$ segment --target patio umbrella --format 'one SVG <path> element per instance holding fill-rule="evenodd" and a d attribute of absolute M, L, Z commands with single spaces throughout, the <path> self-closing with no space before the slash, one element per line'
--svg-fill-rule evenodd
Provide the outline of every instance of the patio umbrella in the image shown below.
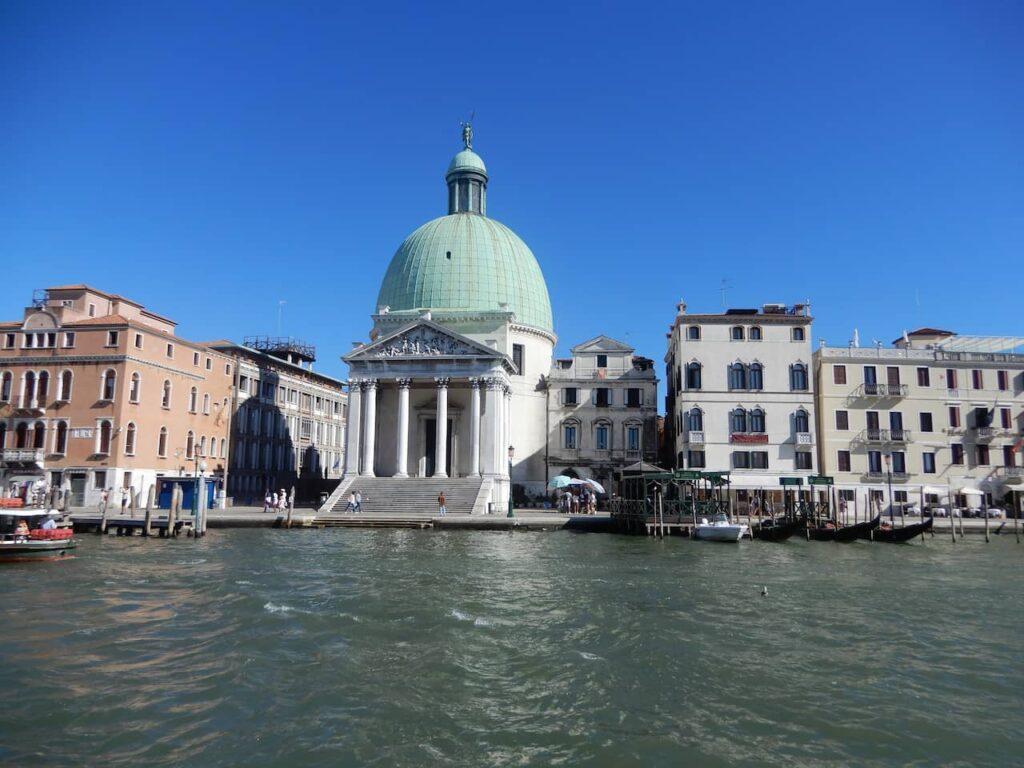
<path fill-rule="evenodd" d="M 560 489 L 572 484 L 572 479 L 564 475 L 558 475 L 551 479 L 548 484 L 548 487 L 554 489 Z"/>
<path fill-rule="evenodd" d="M 595 491 L 604 495 L 606 492 L 604 488 L 600 483 L 593 479 L 587 479 L 585 482 Z"/>

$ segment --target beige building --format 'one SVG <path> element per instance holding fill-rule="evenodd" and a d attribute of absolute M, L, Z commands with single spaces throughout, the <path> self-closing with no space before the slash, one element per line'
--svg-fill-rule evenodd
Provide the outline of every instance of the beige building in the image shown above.
<path fill-rule="evenodd" d="M 905 335 L 888 348 L 873 346 L 822 347 L 814 353 L 818 414 L 819 463 L 823 474 L 834 476 L 840 494 L 863 510 L 871 497 L 887 509 L 889 503 L 931 504 L 947 506 L 947 496 L 955 507 L 978 507 L 983 495 L 988 504 L 1012 506 L 1019 498 L 1023 471 L 1016 447 L 1024 426 L 1024 359 L 1022 339 L 960 336 L 948 331 L 924 328 Z"/>
<path fill-rule="evenodd" d="M 657 411 L 658 407 L 657 378 L 652 360 L 634 355 L 634 348 L 605 336 L 599 336 L 572 348 L 572 358 L 556 359 L 546 380 L 548 439 L 546 454 L 547 480 L 559 474 L 598 480 L 609 494 L 613 492 L 616 471 L 641 461 L 655 463 L 658 452 Z"/>
<path fill-rule="evenodd" d="M 144 496 L 159 478 L 194 474 L 203 461 L 207 466 L 206 475 L 222 483 L 226 475 L 233 369 L 233 360 L 214 350 L 175 336 L 175 323 L 129 299 L 82 285 L 68 285 L 39 290 L 20 321 L 0 323 L 0 483 L 7 494 L 46 484 L 69 492 L 69 502 L 76 506 L 97 504 L 102 489 L 114 489 L 113 502 L 119 502 L 121 488 Z"/>
<path fill-rule="evenodd" d="M 231 461 L 228 493 L 235 503 L 260 503 L 268 490 L 295 488 L 299 500 L 316 499 L 319 493 L 332 491 L 342 476 L 344 467 L 344 432 L 348 397 L 341 381 L 312 370 L 316 357 L 314 347 L 292 338 L 246 337 L 241 344 L 211 341 L 210 346 L 235 360 L 235 390 L 230 451 Z"/>

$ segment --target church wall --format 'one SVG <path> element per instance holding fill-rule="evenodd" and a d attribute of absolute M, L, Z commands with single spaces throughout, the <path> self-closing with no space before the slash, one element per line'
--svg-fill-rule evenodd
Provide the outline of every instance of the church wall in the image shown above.
<path fill-rule="evenodd" d="M 549 340 L 535 334 L 511 329 L 506 352 L 512 357 L 512 344 L 524 344 L 524 364 L 523 374 L 510 376 L 513 398 L 510 444 L 515 447 L 515 457 L 513 463 L 513 484 L 524 486 L 527 492 L 536 495 L 543 495 L 545 490 L 545 460 L 547 404 L 546 393 L 542 386 L 542 379 L 549 371 L 552 363 L 553 345 Z"/>

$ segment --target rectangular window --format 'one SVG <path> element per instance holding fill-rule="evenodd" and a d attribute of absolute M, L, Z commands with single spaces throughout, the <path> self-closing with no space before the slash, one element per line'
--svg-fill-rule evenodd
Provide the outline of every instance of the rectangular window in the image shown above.
<path fill-rule="evenodd" d="M 887 385 L 891 387 L 899 387 L 901 383 L 900 376 L 900 369 L 896 366 L 888 366 L 886 370 L 887 374 Z"/>
<path fill-rule="evenodd" d="M 808 470 L 812 469 L 812 454 L 808 451 L 798 451 L 795 455 L 795 465 L 797 470 Z M 764 453 L 766 464 L 767 467 L 767 453 Z"/>
<path fill-rule="evenodd" d="M 75 346 L 75 332 L 66 332 L 64 338 L 64 347 L 71 348 Z"/>
<path fill-rule="evenodd" d="M 609 388 L 597 388 L 595 391 L 595 405 L 598 407 L 609 407 L 611 399 Z"/>
<path fill-rule="evenodd" d="M 933 432 L 933 423 L 932 414 L 929 412 L 922 412 L 920 415 L 920 432 Z"/>
<path fill-rule="evenodd" d="M 687 460 L 689 468 L 704 468 L 706 465 L 706 459 L 705 452 L 700 450 L 692 450 L 688 452 Z"/>
<path fill-rule="evenodd" d="M 568 425 L 564 427 L 564 447 L 567 449 L 575 450 L 577 446 L 577 428 L 574 426 Z"/>
<path fill-rule="evenodd" d="M 1016 462 L 1015 453 L 1013 446 L 1003 446 L 1003 465 L 1007 467 L 1014 467 Z"/>
<path fill-rule="evenodd" d="M 564 405 L 578 405 L 578 388 L 572 387 L 564 388 Z"/>
<path fill-rule="evenodd" d="M 837 469 L 841 472 L 847 472 L 851 471 L 850 467 L 851 455 L 849 450 L 839 450 L 837 453 Z"/>
<path fill-rule="evenodd" d="M 608 427 L 604 425 L 596 427 L 595 434 L 595 446 L 597 450 L 608 450 Z"/>
<path fill-rule="evenodd" d="M 979 369 L 972 369 L 972 388 L 977 390 L 978 389 L 983 389 L 983 372 Z"/>
<path fill-rule="evenodd" d="M 117 346 L 118 342 L 118 338 L 119 334 L 118 331 L 107 331 L 107 339 L 106 346 L 110 347 Z"/>
<path fill-rule="evenodd" d="M 48 332 L 46 335 L 46 345 L 48 348 L 52 348 L 56 347 L 56 332 Z"/>
<path fill-rule="evenodd" d="M 135 348 L 139 349 L 143 349 L 143 335 L 140 333 L 136 333 L 134 337 L 134 344 Z"/>
<path fill-rule="evenodd" d="M 958 388 L 958 382 L 957 371 L 954 369 L 946 369 L 946 383 L 947 389 L 953 390 Z"/>
<path fill-rule="evenodd" d="M 302 419 L 300 425 L 300 438 L 303 440 L 310 440 L 312 435 L 312 420 L 308 419 Z"/>
<path fill-rule="evenodd" d="M 194 351 L 193 354 L 193 365 L 195 366 L 199 366 L 200 362 L 200 355 L 199 353 Z"/>
<path fill-rule="evenodd" d="M 174 345 L 169 342 L 166 346 L 166 355 L 169 359 L 174 357 Z"/>
<path fill-rule="evenodd" d="M 225 363 L 225 371 L 224 369 L 225 375 L 231 376 L 231 367 L 230 363 Z"/>
<path fill-rule="evenodd" d="M 205 360 L 205 367 L 207 371 L 212 370 L 212 359 L 208 357 Z"/>
<path fill-rule="evenodd" d="M 833 374 L 834 384 L 841 385 L 845 385 L 847 382 L 846 369 L 846 365 L 833 365 Z"/>
<path fill-rule="evenodd" d="M 900 451 L 893 451 L 891 457 L 892 471 L 897 474 L 906 474 L 906 466 L 905 453 Z"/>
<path fill-rule="evenodd" d="M 738 469 L 745 469 L 749 468 L 750 464 L 749 452 L 743 451 L 734 451 L 732 454 L 732 467 Z"/>
<path fill-rule="evenodd" d="M 88 317 L 95 317 L 96 313 L 96 306 L 93 302 L 88 305 Z"/>
<path fill-rule="evenodd" d="M 5 334 L 4 348 L 9 349 L 14 348 L 15 344 L 16 334 L 12 333 Z"/>
<path fill-rule="evenodd" d="M 106 479 L 107 475 L 106 470 L 95 470 L 93 474 L 94 480 L 94 489 L 102 489 L 106 488 Z"/>
<path fill-rule="evenodd" d="M 597 357 L 597 368 L 607 368 L 607 354 L 599 354 L 595 357 Z"/>
<path fill-rule="evenodd" d="M 997 373 L 997 386 L 1000 391 L 1007 391 L 1009 388 L 1009 376 L 1007 371 L 1003 370 L 999 370 Z"/>
<path fill-rule="evenodd" d="M 987 466 L 990 462 L 990 457 L 989 446 L 980 444 L 976 446 L 976 464 L 979 466 Z"/>
<path fill-rule="evenodd" d="M 867 451 L 868 465 L 868 471 L 872 473 L 880 473 L 882 470 L 882 456 L 880 451 Z"/>
<path fill-rule="evenodd" d="M 686 369 L 686 386 L 687 390 L 701 390 L 701 368 L 699 364 L 695 363 L 690 363 Z"/>
<path fill-rule="evenodd" d="M 627 407 L 632 407 L 636 408 L 641 406 L 641 394 L 642 390 L 639 388 L 628 388 L 626 392 L 627 397 L 627 401 L 626 403 Z"/>
<path fill-rule="evenodd" d="M 954 465 L 964 465 L 964 452 L 962 444 L 953 444 L 950 446 L 951 452 L 951 463 Z"/>
<path fill-rule="evenodd" d="M 513 344 L 513 362 L 517 370 L 517 375 L 524 375 L 525 353 L 525 347 L 521 344 Z"/>
<path fill-rule="evenodd" d="M 768 469 L 768 451 L 751 451 L 751 468 L 758 469 Z M 801 456 L 807 456 L 808 460 L 810 457 L 810 453 L 797 453 L 798 463 Z"/>
<path fill-rule="evenodd" d="M 930 370 L 926 367 L 917 367 L 917 380 L 918 386 L 925 387 L 930 387 Z"/>
<path fill-rule="evenodd" d="M 238 388 L 239 392 L 248 394 L 249 388 L 249 380 L 248 376 L 244 375 L 240 375 L 238 381 Z"/>
<path fill-rule="evenodd" d="M 627 427 L 627 450 L 632 451 L 640 451 L 640 431 L 639 427 Z"/>
<path fill-rule="evenodd" d="M 864 376 L 864 384 L 869 385 L 877 384 L 877 372 L 875 366 L 864 366 L 863 370 Z"/>
<path fill-rule="evenodd" d="M 836 430 L 845 431 L 849 429 L 848 411 L 844 410 L 837 410 L 835 414 Z"/>
<path fill-rule="evenodd" d="M 922 461 L 923 473 L 928 474 L 936 474 L 935 452 L 924 452 L 922 455 Z"/>
<path fill-rule="evenodd" d="M 957 406 L 949 406 L 948 410 L 949 420 L 949 428 L 957 428 L 961 426 L 960 413 L 960 408 Z"/>

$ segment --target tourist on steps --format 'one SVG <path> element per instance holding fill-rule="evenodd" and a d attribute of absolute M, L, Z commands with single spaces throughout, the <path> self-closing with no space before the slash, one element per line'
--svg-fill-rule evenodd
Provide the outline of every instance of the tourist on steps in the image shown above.
<path fill-rule="evenodd" d="M 350 511 L 355 512 L 356 510 L 356 495 L 354 491 L 350 492 L 349 499 L 348 503 L 344 511 L 347 513 Z"/>
<path fill-rule="evenodd" d="M 440 516 L 445 516 L 447 511 L 446 508 L 446 501 L 445 496 L 443 490 L 439 495 L 438 499 L 439 513 Z"/>

